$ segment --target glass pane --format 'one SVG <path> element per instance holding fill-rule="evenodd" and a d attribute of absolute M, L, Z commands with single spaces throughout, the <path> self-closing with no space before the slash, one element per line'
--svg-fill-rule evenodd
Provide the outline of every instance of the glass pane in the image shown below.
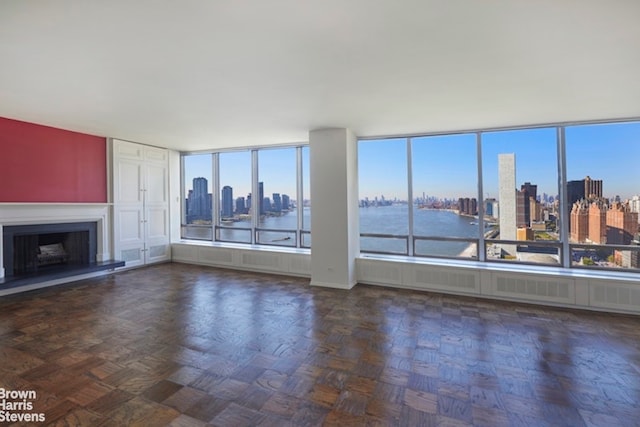
<path fill-rule="evenodd" d="M 250 228 L 252 208 L 251 181 L 252 171 L 251 153 L 246 151 L 221 153 L 219 155 L 220 208 L 220 224 L 226 227 L 243 228 Z M 220 230 L 216 237 L 221 240 L 227 241 L 251 243 L 251 232 L 231 230 Z"/>
<path fill-rule="evenodd" d="M 625 245 L 637 246 L 640 239 L 638 235 L 640 216 L 640 168 L 637 163 L 640 158 L 640 122 L 594 125 L 572 126 L 566 127 L 567 187 L 569 222 L 569 239 L 570 243 Z M 572 263 L 583 267 L 632 268 L 639 268 L 637 252 L 602 248 L 592 249 L 585 247 L 572 249 Z"/>
<path fill-rule="evenodd" d="M 212 230 L 213 230 L 211 225 L 183 225 L 181 228 L 181 234 L 183 239 L 208 240 L 212 240 Z"/>
<path fill-rule="evenodd" d="M 360 208 L 360 233 L 369 233 L 393 235 L 408 235 L 408 199 L 407 162 L 406 138 L 369 141 L 358 141 L 358 165 Z M 361 249 L 369 251 L 397 253 L 398 249 L 391 239 L 369 239 L 361 238 Z M 402 253 L 406 252 L 406 248 L 401 247 Z"/>
<path fill-rule="evenodd" d="M 589 125 L 566 127 L 567 184 L 570 237 L 570 242 L 577 243 L 629 245 L 638 245 L 640 200 L 640 122 L 600 125 Z M 605 257 L 597 254 L 594 258 L 588 254 L 579 258 L 587 261 L 581 266 L 602 265 L 608 257 L 614 258 L 614 252 Z M 621 266 L 622 262 L 609 262 L 608 267 Z M 574 255 L 571 262 L 577 262 Z"/>
<path fill-rule="evenodd" d="M 307 232 L 302 232 L 302 239 L 301 246 L 304 248 L 310 248 L 311 246 L 311 234 Z"/>
<path fill-rule="evenodd" d="M 311 231 L 311 211 L 310 188 L 310 166 L 309 147 L 305 145 L 302 149 L 302 169 L 303 191 L 303 218 L 302 223 L 303 225 L 302 230 Z"/>
<path fill-rule="evenodd" d="M 422 236 L 479 238 L 477 187 L 477 147 L 475 134 L 412 138 L 413 210 L 414 236 Z M 475 256 L 476 245 L 450 241 L 430 241 L 418 240 L 415 247 L 416 255 L 429 256 L 447 256 L 458 257 L 463 252 L 465 257 Z"/>
<path fill-rule="evenodd" d="M 293 147 L 277 149 L 263 149 L 258 151 L 258 178 L 262 201 L 260 213 L 259 228 L 274 229 L 282 229 L 295 231 L 297 229 L 296 196 L 297 180 L 296 149 Z M 295 247 L 295 237 L 293 241 Z"/>
<path fill-rule="evenodd" d="M 418 239 L 415 244 L 415 256 L 457 257 L 473 259 L 477 259 L 477 244 L 473 243 L 452 241 L 426 240 Z"/>
<path fill-rule="evenodd" d="M 236 222 L 233 226 L 229 227 L 225 226 L 217 228 L 216 237 L 217 241 L 229 242 L 246 243 L 251 243 L 251 228 L 241 228 L 240 224 Z"/>
<path fill-rule="evenodd" d="M 266 230 L 258 229 L 257 234 L 257 243 L 260 244 L 275 245 L 279 246 L 296 247 L 297 244 L 296 239 L 296 232 L 292 230 L 282 231 Z"/>
<path fill-rule="evenodd" d="M 212 194 L 209 186 L 212 181 L 212 154 L 198 154 L 196 155 L 187 155 L 183 156 L 184 168 L 184 193 L 186 197 L 184 203 L 185 221 L 186 225 L 203 226 L 212 224 Z M 183 228 L 182 237 L 184 238 L 211 239 L 211 228 L 207 233 L 205 227 L 196 231 L 194 228 Z"/>
<path fill-rule="evenodd" d="M 483 188 L 485 193 L 485 207 L 492 210 L 489 216 L 496 218 L 496 224 L 487 233 L 487 237 L 503 240 L 516 241 L 559 241 L 558 212 L 557 138 L 555 128 L 544 128 L 482 133 Z M 544 247 L 544 256 L 540 255 L 538 247 L 526 244 L 504 243 L 495 248 L 487 248 L 487 258 L 499 258 L 508 260 L 537 263 L 559 264 L 559 249 Z"/>
<path fill-rule="evenodd" d="M 524 241 L 516 245 L 504 243 L 487 243 L 486 248 L 486 260 L 498 260 L 517 261 L 529 263 L 542 264 L 557 266 L 560 265 L 560 244 L 552 246 L 537 244 L 533 241 Z M 515 247 L 515 252 L 511 250 Z"/>
<path fill-rule="evenodd" d="M 407 240 L 406 238 L 383 237 L 370 237 L 364 236 L 360 238 L 361 252 L 380 253 L 384 253 L 400 255 L 408 255 Z"/>
<path fill-rule="evenodd" d="M 594 248 L 587 246 L 574 246 L 571 250 L 572 266 L 590 268 L 602 268 L 613 269 L 617 268 L 632 269 L 640 269 L 640 246 L 632 246 L 629 250 L 625 250 L 603 247 Z"/>

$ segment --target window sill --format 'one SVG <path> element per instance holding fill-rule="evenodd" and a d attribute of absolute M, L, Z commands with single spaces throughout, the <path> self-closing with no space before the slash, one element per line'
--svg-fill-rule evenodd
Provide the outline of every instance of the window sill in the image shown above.
<path fill-rule="evenodd" d="M 542 266 L 527 264 L 513 264 L 506 262 L 483 262 L 472 260 L 466 260 L 439 258 L 427 258 L 372 254 L 360 254 L 359 259 L 377 260 L 407 264 L 414 264 L 444 267 L 455 267 L 465 269 L 469 269 L 492 272 L 525 273 L 544 275 L 567 278 L 596 279 L 628 281 L 636 281 L 640 280 L 640 272 L 604 270 L 598 269 L 568 268 L 549 266 Z"/>
<path fill-rule="evenodd" d="M 237 243 L 206 241 L 183 239 L 175 241 L 171 244 L 189 245 L 203 247 L 208 247 L 239 250 L 247 250 L 265 252 L 274 252 L 290 254 L 303 254 L 310 255 L 311 249 L 287 247 L 273 245 L 257 245 Z"/>

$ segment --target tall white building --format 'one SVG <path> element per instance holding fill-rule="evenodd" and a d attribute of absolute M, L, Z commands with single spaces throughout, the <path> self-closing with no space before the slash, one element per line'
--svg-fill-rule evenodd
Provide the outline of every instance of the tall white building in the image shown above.
<path fill-rule="evenodd" d="M 499 219 L 500 239 L 505 240 L 516 240 L 516 234 L 517 230 L 516 223 L 516 182 L 515 159 L 515 153 L 498 154 L 499 192 Z M 503 249 L 515 256 L 515 245 L 503 245 Z"/>
<path fill-rule="evenodd" d="M 640 196 L 638 195 L 634 195 L 629 202 L 631 212 L 635 212 L 640 214 Z M 638 215 L 638 221 L 640 224 L 640 215 Z"/>

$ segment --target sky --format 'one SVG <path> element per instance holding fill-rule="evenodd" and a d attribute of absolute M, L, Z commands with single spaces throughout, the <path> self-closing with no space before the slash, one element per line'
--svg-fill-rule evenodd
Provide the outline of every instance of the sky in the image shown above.
<path fill-rule="evenodd" d="M 640 193 L 640 122 L 615 124 L 570 126 L 566 128 L 567 180 L 580 180 L 588 176 L 603 180 L 603 192 L 605 197 L 621 196 L 624 200 Z M 477 197 L 477 181 L 478 171 L 476 134 L 456 134 L 444 136 L 412 138 L 412 166 L 414 198 L 424 195 L 442 198 Z M 526 182 L 538 185 L 538 195 L 546 193 L 552 197 L 558 194 L 556 128 L 533 129 L 482 133 L 483 196 L 498 198 L 498 153 L 514 153 L 516 160 L 516 184 L 518 188 Z M 406 138 L 358 141 L 359 197 L 407 200 L 407 147 Z M 259 149 L 259 181 L 264 182 L 264 195 L 270 197 L 275 192 L 286 194 L 295 200 L 296 168 L 295 148 Z M 233 188 L 233 197 L 246 196 L 251 190 L 251 155 L 249 151 L 220 153 L 220 186 L 229 185 Z M 185 161 L 186 189 L 191 188 L 193 178 L 202 176 L 208 179 L 211 192 L 212 175 L 211 154 L 186 156 Z M 309 148 L 304 147 L 303 159 L 305 198 L 309 198 Z"/>
<path fill-rule="evenodd" d="M 287 194 L 292 200 L 296 200 L 296 149 L 292 147 L 258 149 L 258 181 L 263 183 L 265 197 L 272 198 L 273 193 Z M 251 191 L 251 151 L 233 151 L 220 153 L 219 157 L 220 175 L 220 188 L 227 185 L 231 186 L 233 190 L 233 198 L 246 197 Z M 211 192 L 212 178 L 212 158 L 211 153 L 185 156 L 185 181 L 187 193 L 192 187 L 193 178 L 204 177 L 209 181 L 209 192 Z M 303 171 L 306 171 L 303 186 L 308 194 L 309 177 L 309 150 L 306 146 L 303 150 Z"/>
<path fill-rule="evenodd" d="M 620 124 L 575 126 L 566 128 L 567 180 L 580 180 L 588 176 L 603 180 L 603 195 L 610 198 L 619 195 L 624 200 L 640 193 L 640 122 Z M 412 156 L 413 194 L 414 198 L 424 195 L 440 198 L 478 197 L 477 181 L 478 171 L 476 134 L 458 134 L 445 136 L 412 138 L 411 150 Z M 540 128 L 527 130 L 488 132 L 482 134 L 482 172 L 484 197 L 498 198 L 498 153 L 514 153 L 516 160 L 516 184 L 518 188 L 526 182 L 537 185 L 538 195 L 545 193 L 551 196 L 558 195 L 557 145 L 555 128 Z M 388 199 L 407 199 L 407 181 L 406 138 L 360 141 L 358 146 L 360 199 L 384 196 Z"/>

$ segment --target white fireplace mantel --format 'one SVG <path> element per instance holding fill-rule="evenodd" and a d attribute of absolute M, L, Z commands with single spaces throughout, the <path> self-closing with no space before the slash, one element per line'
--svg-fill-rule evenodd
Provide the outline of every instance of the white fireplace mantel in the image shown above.
<path fill-rule="evenodd" d="M 106 261 L 112 258 L 110 230 L 112 222 L 111 217 L 112 204 L 107 203 L 0 203 L 0 278 L 3 278 L 5 273 L 4 269 L 2 233 L 4 226 L 63 223 L 76 222 L 97 222 L 97 262 Z"/>

